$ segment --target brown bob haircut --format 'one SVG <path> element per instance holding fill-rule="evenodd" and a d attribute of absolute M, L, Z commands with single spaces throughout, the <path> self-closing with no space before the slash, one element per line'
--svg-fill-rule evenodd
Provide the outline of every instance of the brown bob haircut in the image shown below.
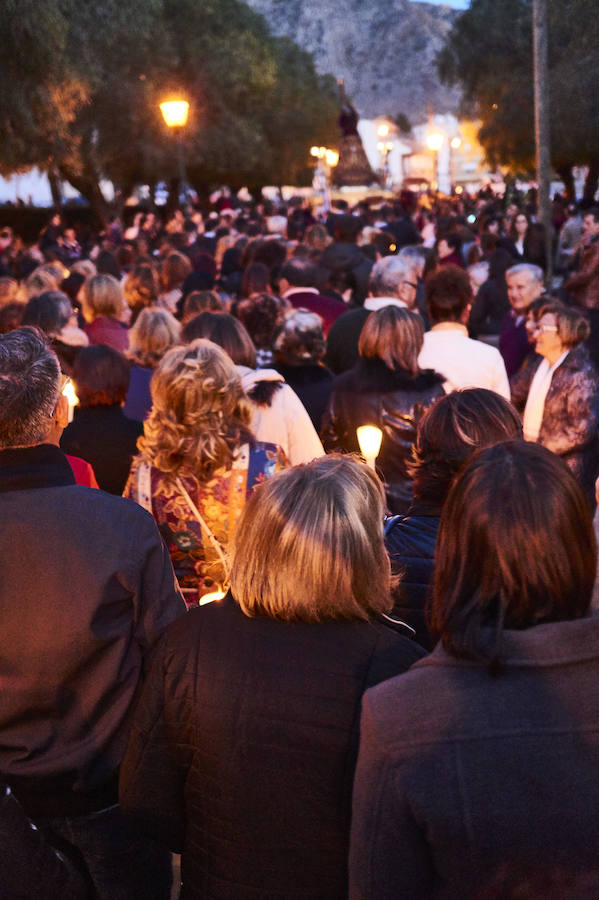
<path fill-rule="evenodd" d="M 127 394 L 130 378 L 130 366 L 123 354 L 106 345 L 94 345 L 80 348 L 75 358 L 72 376 L 80 406 L 84 408 L 99 406 L 110 406 L 124 403 Z"/>
<path fill-rule="evenodd" d="M 366 320 L 361 332 L 358 345 L 359 355 L 367 359 L 382 359 L 389 369 L 396 370 L 400 369 L 408 372 L 414 376 L 418 374 L 418 356 L 423 345 L 424 329 L 421 317 L 402 307 L 390 305 L 371 313 Z"/>
<path fill-rule="evenodd" d="M 590 333 L 590 327 L 588 321 L 580 311 L 574 308 L 567 307 L 557 300 L 552 298 L 544 303 L 535 315 L 537 323 L 546 314 L 553 314 L 556 318 L 556 322 L 558 330 L 558 335 L 564 347 L 571 348 L 586 340 Z"/>
<path fill-rule="evenodd" d="M 544 623 L 575 619 L 585 616 L 589 609 L 596 568 L 596 546 L 589 505 L 579 485 L 561 459 L 538 444 L 512 440 L 478 452 L 454 482 L 442 511 L 435 560 L 434 590 L 429 627 L 448 652 L 457 657 L 486 661 L 493 672 L 501 671 L 501 642 L 503 629 L 521 630 Z"/>
<path fill-rule="evenodd" d="M 242 365 L 252 369 L 256 369 L 256 351 L 253 343 L 247 331 L 241 322 L 228 313 L 210 312 L 202 312 L 185 324 L 181 335 L 183 343 L 189 343 L 200 337 L 209 340 L 223 348 L 236 365 Z"/>
<path fill-rule="evenodd" d="M 412 461 L 409 467 L 414 481 L 413 494 L 419 500 L 442 505 L 454 477 L 461 467 L 476 451 L 504 441 L 522 438 L 522 423 L 519 415 L 511 403 L 495 392 L 481 388 L 473 388 L 453 392 L 437 400 L 426 412 L 419 423 Z"/>
<path fill-rule="evenodd" d="M 435 324 L 446 321 L 459 322 L 465 309 L 472 301 L 472 290 L 467 272 L 457 266 L 448 265 L 426 278 L 426 296 L 429 314 L 432 323 Z"/>
<path fill-rule="evenodd" d="M 363 463 L 352 457 L 330 455 L 290 469 L 270 479 L 256 490 L 243 510 L 232 543 L 231 583 L 233 595 L 247 616 L 266 616 L 280 620 L 314 622 L 338 619 L 366 620 L 391 609 L 391 570 L 383 539 L 384 490 L 376 475 Z"/>

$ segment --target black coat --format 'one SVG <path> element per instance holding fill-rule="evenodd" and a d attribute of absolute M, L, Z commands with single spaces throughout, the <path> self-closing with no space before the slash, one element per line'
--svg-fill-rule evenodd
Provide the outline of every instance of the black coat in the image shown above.
<path fill-rule="evenodd" d="M 345 900 L 348 892 L 346 871 L 352 783 L 358 742 L 358 720 L 362 695 L 367 687 L 408 669 L 423 653 L 417 645 L 383 625 L 360 622 L 288 623 L 264 617 L 247 618 L 230 595 L 223 601 L 191 610 L 180 625 L 169 630 L 155 661 L 139 705 L 126 758 L 121 768 L 121 801 L 124 812 L 136 818 L 150 834 L 182 854 L 183 897 L 246 900 Z"/>
<path fill-rule="evenodd" d="M 412 482 L 407 466 L 411 458 L 418 422 L 428 407 L 438 398 L 444 395 L 442 377 L 431 370 L 424 370 L 414 377 L 404 370 L 390 370 L 382 360 L 361 358 L 352 369 L 335 379 L 328 407 L 323 418 L 322 439 L 326 451 L 360 452 L 355 429 L 361 425 L 375 425 L 383 430 L 383 439 L 376 465 L 385 480 L 389 506 L 391 513 L 406 513 L 411 501 Z"/>
<path fill-rule="evenodd" d="M 387 520 L 385 527 L 385 544 L 390 558 L 393 574 L 401 574 L 400 583 L 394 591 L 393 615 L 412 627 L 416 631 L 415 640 L 427 650 L 431 650 L 434 645 L 426 624 L 425 610 L 433 575 L 435 550 L 440 517 L 440 508 L 429 506 L 415 502 L 407 516 L 395 516 Z"/>
<path fill-rule="evenodd" d="M 66 428 L 61 439 L 60 446 L 64 453 L 80 457 L 91 464 L 100 488 L 112 494 L 121 495 L 126 483 L 133 455 L 137 452 L 136 444 L 138 438 L 143 432 L 143 426 L 141 422 L 126 418 L 120 405 L 85 408 L 75 408 L 74 419 Z"/>
<path fill-rule="evenodd" d="M 278 362 L 273 366 L 283 377 L 285 381 L 298 396 L 310 417 L 316 431 L 320 432 L 322 418 L 329 399 L 334 377 L 332 372 L 325 366 L 312 363 L 300 365 L 292 365 Z"/>

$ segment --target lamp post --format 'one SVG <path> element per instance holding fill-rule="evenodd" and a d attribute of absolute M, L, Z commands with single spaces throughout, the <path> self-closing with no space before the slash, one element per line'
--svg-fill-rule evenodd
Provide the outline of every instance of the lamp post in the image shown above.
<path fill-rule="evenodd" d="M 337 164 L 339 160 L 339 153 L 332 149 L 324 147 L 312 146 L 309 154 L 317 160 L 315 175 L 313 183 L 314 189 L 323 195 L 323 211 L 328 212 L 330 208 L 330 181 L 331 171 Z"/>
<path fill-rule="evenodd" d="M 178 168 L 179 178 L 184 199 L 186 196 L 186 176 L 182 137 L 183 129 L 187 123 L 189 111 L 189 102 L 180 99 L 178 100 L 170 100 L 160 103 L 160 109 L 167 127 L 171 130 L 176 137 Z"/>
<path fill-rule="evenodd" d="M 452 151 L 461 148 L 462 141 L 459 135 L 455 135 L 455 136 L 451 138 L 449 145 L 449 167 L 450 187 L 450 191 L 454 185 L 454 176 L 453 155 Z"/>
<path fill-rule="evenodd" d="M 433 161 L 434 183 L 435 190 L 438 190 L 439 181 L 438 162 L 438 157 L 439 151 L 443 145 L 445 137 L 441 132 L 432 132 L 427 135 L 426 142 L 428 148 L 433 154 Z"/>
<path fill-rule="evenodd" d="M 394 145 L 392 139 L 393 132 L 391 127 L 388 122 L 381 122 L 377 127 L 377 135 L 379 139 L 377 147 L 382 160 L 382 164 L 381 168 L 383 177 L 384 188 L 391 188 L 390 181 L 389 157 Z"/>

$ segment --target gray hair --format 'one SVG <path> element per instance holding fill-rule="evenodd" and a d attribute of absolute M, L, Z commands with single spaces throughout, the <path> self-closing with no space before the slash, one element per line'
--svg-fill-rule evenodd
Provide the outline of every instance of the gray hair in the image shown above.
<path fill-rule="evenodd" d="M 371 293 L 375 296 L 382 296 L 389 295 L 396 296 L 399 285 L 405 280 L 414 280 L 414 265 L 409 261 L 398 256 L 387 256 L 376 262 L 371 271 L 369 284 Z"/>
<path fill-rule="evenodd" d="M 505 273 L 506 278 L 512 275 L 516 275 L 525 272 L 530 273 L 531 279 L 542 285 L 544 281 L 544 274 L 542 269 L 536 265 L 528 263 L 519 263 L 507 269 Z"/>
<path fill-rule="evenodd" d="M 429 254 L 429 250 L 422 245 L 406 245 L 399 250 L 398 256 L 403 259 L 409 260 L 416 266 L 423 267 Z"/>
<path fill-rule="evenodd" d="M 15 447 L 30 447 L 43 442 L 47 435 L 51 419 L 54 413 L 59 396 L 60 368 L 56 355 L 47 345 L 40 331 L 34 328 L 24 327 L 0 336 L 0 449 Z"/>

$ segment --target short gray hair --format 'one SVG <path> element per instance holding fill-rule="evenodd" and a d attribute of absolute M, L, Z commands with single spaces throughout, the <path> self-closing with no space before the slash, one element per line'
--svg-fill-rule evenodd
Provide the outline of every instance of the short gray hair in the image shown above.
<path fill-rule="evenodd" d="M 519 263 L 507 269 L 505 273 L 506 278 L 512 275 L 516 275 L 525 272 L 530 273 L 532 279 L 542 285 L 544 281 L 544 274 L 542 268 L 536 265 L 528 263 Z"/>
<path fill-rule="evenodd" d="M 406 259 L 396 256 L 387 256 L 376 262 L 371 271 L 369 284 L 371 293 L 375 296 L 382 296 L 389 295 L 396 296 L 399 285 L 406 280 L 412 280 L 414 276 L 414 265 Z"/>
<path fill-rule="evenodd" d="M 41 332 L 37 328 L 24 327 L 0 336 L 0 449 L 35 446 L 45 440 L 58 399 L 60 388 L 60 367 L 56 355 L 48 346 Z"/>

